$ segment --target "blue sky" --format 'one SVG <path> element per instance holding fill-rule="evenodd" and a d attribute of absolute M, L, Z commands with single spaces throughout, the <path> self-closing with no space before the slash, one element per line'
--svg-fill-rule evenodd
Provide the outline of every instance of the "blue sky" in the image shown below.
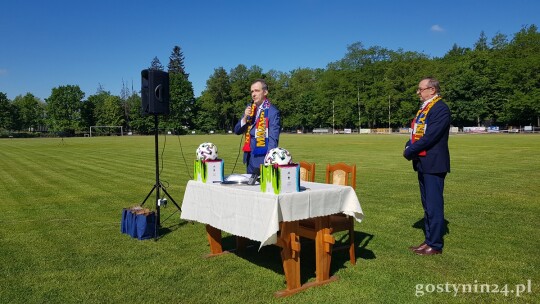
<path fill-rule="evenodd" d="M 509 39 L 525 25 L 540 25 L 540 0 L 445 1 L 354 1 L 288 0 L 266 1 L 203 0 L 189 1 L 139 1 L 94 0 L 90 1 L 51 1 L 2 0 L 0 16 L 0 92 L 7 93 L 9 100 L 29 92 L 42 99 L 49 97 L 52 88 L 64 85 L 77 85 L 86 93 L 85 97 L 95 94 L 99 85 L 114 94 L 119 96 L 123 81 L 138 91 L 140 87 L 140 71 L 147 68 L 156 55 L 166 68 L 173 47 L 179 44 L 185 57 L 185 67 L 198 97 L 206 87 L 206 81 L 213 73 L 215 68 L 222 67 L 228 71 L 239 64 L 261 66 L 265 72 L 271 69 L 287 72 L 297 68 L 325 68 L 327 64 L 342 59 L 351 43 L 362 42 L 365 47 L 379 46 L 395 50 L 399 49 L 422 52 L 430 56 L 443 56 L 455 43 L 463 47 L 472 47 L 483 30 L 490 40 L 498 32 L 506 34 Z"/>

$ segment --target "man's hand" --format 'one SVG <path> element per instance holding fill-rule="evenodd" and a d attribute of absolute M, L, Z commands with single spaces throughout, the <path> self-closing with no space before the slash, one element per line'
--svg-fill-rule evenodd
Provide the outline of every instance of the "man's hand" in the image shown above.
<path fill-rule="evenodd" d="M 408 158 L 406 154 L 406 150 L 408 149 L 408 145 L 403 152 L 403 157 L 407 159 L 409 161 L 412 159 Z"/>
<path fill-rule="evenodd" d="M 248 119 L 251 115 L 251 106 L 247 106 L 245 110 L 244 115 L 242 119 L 242 125 L 246 124 L 248 120 Z"/>
<path fill-rule="evenodd" d="M 244 113 L 244 118 L 247 119 L 247 117 L 251 116 L 251 106 L 247 106 Z"/>
<path fill-rule="evenodd" d="M 410 139 L 409 141 L 407 141 L 405 145 L 405 149 L 403 151 L 403 157 L 410 161 L 412 159 L 407 157 L 407 153 L 406 152 L 409 147 L 411 143 Z"/>

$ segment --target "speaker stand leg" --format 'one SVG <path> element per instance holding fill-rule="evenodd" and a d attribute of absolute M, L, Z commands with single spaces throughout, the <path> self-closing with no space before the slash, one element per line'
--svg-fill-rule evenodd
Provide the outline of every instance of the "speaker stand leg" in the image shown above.
<path fill-rule="evenodd" d="M 144 200 L 141 204 L 142 207 L 151 195 L 156 190 L 155 208 L 156 212 L 155 231 L 154 240 L 157 241 L 159 234 L 158 228 L 161 226 L 160 221 L 160 190 L 162 190 L 165 194 L 173 203 L 181 213 L 181 208 L 163 186 L 161 182 L 160 183 L 159 170 L 158 133 L 158 126 L 159 122 L 157 114 L 154 114 L 154 119 L 155 127 L 154 131 L 155 139 L 155 183 L 153 187 Z"/>

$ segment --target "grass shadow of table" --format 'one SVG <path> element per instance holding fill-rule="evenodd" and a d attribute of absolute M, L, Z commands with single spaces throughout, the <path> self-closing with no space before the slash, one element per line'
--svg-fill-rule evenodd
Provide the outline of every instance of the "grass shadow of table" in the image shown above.
<path fill-rule="evenodd" d="M 244 252 L 239 252 L 235 250 L 230 250 L 236 248 L 236 237 L 232 235 L 227 235 L 222 238 L 222 243 L 224 250 L 229 250 L 237 256 L 249 262 L 272 271 L 284 276 L 284 272 L 281 257 L 281 248 L 274 245 L 264 246 L 259 249 L 260 243 L 255 241 L 248 240 L 246 248 Z M 374 235 L 362 232 L 355 231 L 355 252 L 357 265 L 350 265 L 349 259 L 349 255 L 347 251 L 337 251 L 332 253 L 332 258 L 330 270 L 330 277 L 341 269 L 349 267 L 357 267 L 361 264 L 363 260 L 375 259 L 376 257 L 373 251 L 368 248 L 370 242 L 374 237 Z M 316 276 L 315 245 L 312 240 L 305 239 L 301 239 L 300 267 L 301 283 L 303 284 L 307 282 L 315 280 Z M 348 239 L 336 237 L 336 245 L 340 246 L 348 242 Z"/>

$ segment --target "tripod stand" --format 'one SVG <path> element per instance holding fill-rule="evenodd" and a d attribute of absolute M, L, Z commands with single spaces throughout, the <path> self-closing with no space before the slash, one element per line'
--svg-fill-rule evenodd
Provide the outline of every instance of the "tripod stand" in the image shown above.
<path fill-rule="evenodd" d="M 155 131 L 155 173 L 156 179 L 155 184 L 144 200 L 141 204 L 142 207 L 154 191 L 156 191 L 156 198 L 155 203 L 156 213 L 155 230 L 154 239 L 157 240 L 158 236 L 158 229 L 160 225 L 160 191 L 162 190 L 165 194 L 174 204 L 181 213 L 181 208 L 170 195 L 160 181 L 159 174 L 159 166 L 158 143 L 158 115 L 154 113 Z"/>

